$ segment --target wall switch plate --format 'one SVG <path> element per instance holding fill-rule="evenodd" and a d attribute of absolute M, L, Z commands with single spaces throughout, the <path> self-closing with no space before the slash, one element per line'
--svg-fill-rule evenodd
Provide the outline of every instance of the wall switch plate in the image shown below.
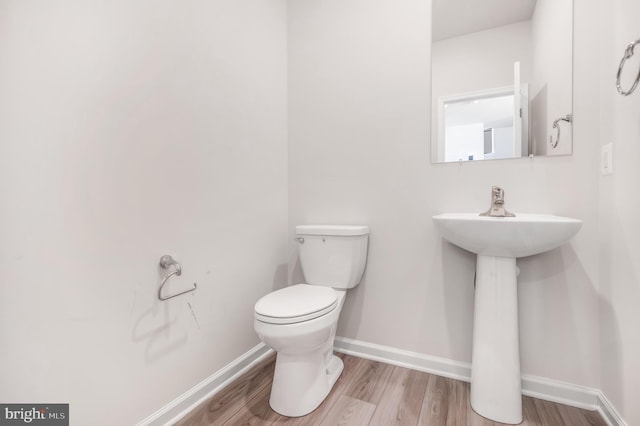
<path fill-rule="evenodd" d="M 606 175 L 611 175 L 613 172 L 613 146 L 612 142 L 602 146 L 601 153 L 601 175 L 605 176 Z"/>

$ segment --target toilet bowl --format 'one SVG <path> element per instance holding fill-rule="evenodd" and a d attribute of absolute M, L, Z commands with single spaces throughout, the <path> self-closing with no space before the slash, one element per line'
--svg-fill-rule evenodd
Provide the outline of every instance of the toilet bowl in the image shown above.
<path fill-rule="evenodd" d="M 277 352 L 276 368 L 271 391 L 270 404 L 274 411 L 290 417 L 298 417 L 310 413 L 324 400 L 343 369 L 343 364 L 341 359 L 333 355 L 333 344 L 339 315 L 344 301 L 345 291 L 335 291 L 335 301 L 327 312 L 311 319 L 288 323 L 275 323 L 264 322 L 265 318 L 259 314 L 260 308 L 256 307 L 255 329 L 261 340 Z M 304 291 L 315 288 L 306 284 L 299 284 L 282 290 L 302 288 Z M 318 289 L 333 289 L 326 287 L 314 287 Z M 268 296 L 278 296 L 277 291 Z M 287 319 L 295 321 L 295 317 Z M 310 296 L 315 292 L 311 291 Z"/>
<path fill-rule="evenodd" d="M 255 304 L 254 327 L 261 340 L 277 352 L 276 363 L 269 404 L 273 410 L 285 416 L 292 417 L 304 416 L 318 407 L 331 390 L 344 368 L 342 360 L 333 354 L 333 345 L 339 317 L 348 289 L 360 283 L 366 262 L 368 242 L 368 226 L 300 226 L 295 229 L 298 235 L 300 261 L 307 283 L 293 285 L 267 294 Z"/>

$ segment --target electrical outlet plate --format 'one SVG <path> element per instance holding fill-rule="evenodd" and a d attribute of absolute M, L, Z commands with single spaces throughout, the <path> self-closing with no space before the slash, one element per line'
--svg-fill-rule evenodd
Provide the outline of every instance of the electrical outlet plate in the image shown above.
<path fill-rule="evenodd" d="M 602 146 L 601 153 L 601 175 L 605 176 L 613 174 L 613 146 L 612 142 Z"/>

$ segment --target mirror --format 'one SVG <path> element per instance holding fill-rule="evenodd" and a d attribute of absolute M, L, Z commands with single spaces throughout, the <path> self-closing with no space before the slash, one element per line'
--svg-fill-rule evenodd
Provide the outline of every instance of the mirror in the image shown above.
<path fill-rule="evenodd" d="M 573 25 L 573 0 L 432 0 L 431 157 L 434 163 L 527 157 L 531 155 L 566 155 L 572 152 Z"/>

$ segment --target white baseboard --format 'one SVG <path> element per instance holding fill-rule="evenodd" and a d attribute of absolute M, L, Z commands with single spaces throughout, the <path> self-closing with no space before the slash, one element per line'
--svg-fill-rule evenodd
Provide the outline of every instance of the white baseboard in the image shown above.
<path fill-rule="evenodd" d="M 272 350 L 262 343 L 256 346 L 186 392 L 156 412 L 136 424 L 136 426 L 161 426 L 172 425 L 185 416 L 200 404 L 205 401 L 270 354 Z"/>
<path fill-rule="evenodd" d="M 334 349 L 339 352 L 363 358 L 408 368 L 449 378 L 469 382 L 470 380 L 471 368 L 470 364 L 398 349 L 366 342 L 340 337 L 335 337 Z"/>
<path fill-rule="evenodd" d="M 172 425 L 256 364 L 272 353 L 271 349 L 261 343 L 250 350 L 189 390 L 156 412 L 139 422 L 136 426 L 161 426 Z M 334 349 L 343 353 L 458 380 L 469 382 L 471 374 L 471 364 L 452 360 L 341 337 L 336 337 Z M 530 375 L 522 375 L 522 391 L 524 395 L 599 412 L 609 426 L 628 426 L 614 407 L 600 390 Z"/>
<path fill-rule="evenodd" d="M 597 411 L 598 411 L 608 424 L 610 426 L 627 426 L 626 422 L 622 418 L 615 408 L 601 391 L 599 394 L 598 402 L 599 402 Z"/>
<path fill-rule="evenodd" d="M 582 386 L 532 375 L 522 375 L 522 393 L 528 396 L 588 410 L 598 410 L 598 402 L 599 390 Z"/>
<path fill-rule="evenodd" d="M 462 381 L 470 382 L 471 372 L 471 364 L 403 350 L 341 337 L 336 337 L 334 347 L 336 351 L 368 359 L 408 368 Z M 598 411 L 610 426 L 627 426 L 600 390 L 530 375 L 522 375 L 522 393 L 528 396 L 585 409 Z"/>

